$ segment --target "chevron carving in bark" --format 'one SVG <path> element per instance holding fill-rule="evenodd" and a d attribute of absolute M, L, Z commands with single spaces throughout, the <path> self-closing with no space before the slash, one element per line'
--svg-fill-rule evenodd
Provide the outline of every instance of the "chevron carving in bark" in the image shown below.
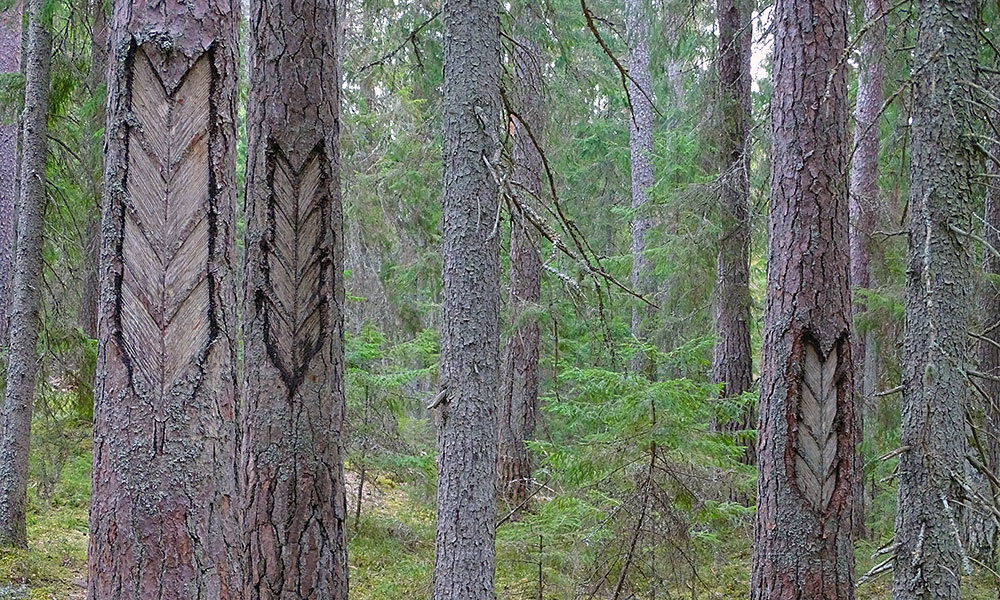
<path fill-rule="evenodd" d="M 278 369 L 290 394 L 294 392 L 302 380 L 312 359 L 321 349 L 326 337 L 326 295 L 322 292 L 329 283 L 328 271 L 332 256 L 327 229 L 331 226 L 327 212 L 328 161 L 321 145 L 311 152 L 301 168 L 296 169 L 276 144 L 272 144 L 268 153 L 267 168 L 270 196 L 263 253 L 266 262 L 264 291 L 258 297 L 263 311 L 266 343 L 270 359 Z"/>
<path fill-rule="evenodd" d="M 206 55 L 197 60 L 174 90 L 167 90 L 144 52 L 139 49 L 134 56 L 131 86 L 131 122 L 128 131 L 128 167 L 121 247 L 122 277 L 118 289 L 120 341 L 129 366 L 133 387 L 144 396 L 162 399 L 206 350 L 214 333 L 210 313 L 211 283 L 208 265 L 213 233 L 210 221 L 210 207 L 212 199 L 211 163 L 209 154 L 211 67 Z"/>
<path fill-rule="evenodd" d="M 837 481 L 836 463 L 837 455 L 837 438 L 836 421 L 838 400 L 837 351 L 835 346 L 824 361 L 813 343 L 805 343 L 805 351 L 795 461 L 795 472 L 797 485 L 815 511 L 822 512 L 828 507 Z"/>

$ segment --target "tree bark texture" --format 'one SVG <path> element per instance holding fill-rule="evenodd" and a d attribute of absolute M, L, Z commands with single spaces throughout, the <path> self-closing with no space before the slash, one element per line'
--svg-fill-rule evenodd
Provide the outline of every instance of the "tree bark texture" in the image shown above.
<path fill-rule="evenodd" d="M 22 118 L 23 142 L 21 173 L 23 177 L 18 204 L 18 240 L 14 263 L 9 332 L 9 350 L 4 402 L 0 410 L 0 545 L 26 546 L 26 497 L 28 470 L 28 455 L 32 410 L 38 362 L 37 345 L 39 330 L 40 290 L 42 286 L 42 238 L 46 200 L 45 175 L 48 136 L 49 82 L 51 58 L 51 36 L 43 12 L 44 0 L 30 0 L 25 7 L 28 13 L 28 43 L 26 57 L 25 105 Z"/>
<path fill-rule="evenodd" d="M 511 221 L 511 244 L 510 297 L 512 332 L 504 355 L 499 423 L 498 469 L 500 492 L 513 503 L 520 503 L 526 499 L 532 474 L 532 466 L 526 442 L 534 436 L 538 406 L 539 327 L 536 310 L 540 297 L 541 260 L 532 226 L 520 212 L 514 211 Z M 515 74 L 518 93 L 518 111 L 537 140 L 541 140 L 546 118 L 542 93 L 542 56 L 540 48 L 531 33 L 541 21 L 537 6 L 526 4 L 517 24 L 521 31 L 514 48 Z M 523 125 L 516 121 L 514 139 L 515 180 L 517 188 L 523 190 L 527 202 L 542 198 L 542 158 Z"/>
<path fill-rule="evenodd" d="M 116 0 L 112 14 L 101 262 L 101 297 L 89 559 L 88 599 L 205 599 L 241 598 L 244 562 L 238 524 L 234 250 L 237 42 L 238 7 L 227 0 L 164 2 Z"/>
<path fill-rule="evenodd" d="M 343 220 L 340 190 L 337 27 L 337 3 L 333 0 L 252 0 L 250 4 L 250 87 L 246 219 L 247 227 L 243 323 L 245 362 L 245 406 L 242 415 L 243 518 L 248 552 L 248 580 L 243 597 L 248 600 L 347 599 L 346 497 L 341 440 L 345 407 L 344 376 L 344 291 Z"/>
<path fill-rule="evenodd" d="M 872 235 L 875 230 L 881 205 L 878 186 L 881 115 L 883 100 L 886 25 L 885 14 L 889 7 L 887 0 L 865 0 L 864 15 L 867 28 L 861 40 L 861 66 L 859 70 L 855 116 L 854 145 L 850 179 L 850 244 L 852 288 L 870 288 L 870 265 L 872 258 Z M 875 332 L 870 330 L 858 337 L 853 349 L 856 376 L 857 422 L 856 430 L 859 444 L 864 441 L 864 412 L 868 400 L 875 391 L 877 368 Z M 858 478 L 855 493 L 855 528 L 857 536 L 864 535 L 865 497 L 864 493 L 863 458 L 859 452 Z M 855 302 L 854 314 L 855 320 L 867 310 L 863 302 Z"/>
<path fill-rule="evenodd" d="M 626 28 L 630 51 L 628 65 L 630 78 L 627 84 L 632 110 L 628 117 L 630 125 L 630 140 L 632 207 L 632 259 L 631 286 L 636 292 L 645 295 L 651 292 L 653 266 L 646 253 L 646 237 L 652 227 L 652 221 L 647 210 L 648 194 L 654 183 L 653 157 L 653 114 L 649 40 L 649 5 L 643 0 L 625 0 Z M 644 304 L 635 303 L 632 313 L 632 335 L 639 343 L 649 342 L 649 323 L 651 319 L 651 308 Z M 632 360 L 632 370 L 638 373 L 648 373 L 654 368 L 646 353 L 639 351 Z"/>
<path fill-rule="evenodd" d="M 447 391 L 447 400 L 441 405 L 438 438 L 437 524 L 433 600 L 491 600 L 494 596 L 497 429 L 496 408 L 499 391 L 499 246 L 495 226 L 499 188 L 485 162 L 499 163 L 500 67 L 498 3 L 492 0 L 446 0 L 443 7 L 444 43 L 443 122 L 444 126 L 443 305 L 441 384 Z"/>
<path fill-rule="evenodd" d="M 921 67 L 914 75 L 909 211 L 908 256 L 905 292 L 905 317 L 901 445 L 906 451 L 901 454 L 898 469 L 898 509 L 895 527 L 896 552 L 893 568 L 893 600 L 928 599 L 959 599 L 960 574 L 969 567 L 961 545 L 962 502 L 967 447 L 965 418 L 968 392 L 967 372 L 969 349 L 968 337 L 972 292 L 972 243 L 966 234 L 973 230 L 973 180 L 981 171 L 974 151 L 976 144 L 969 83 L 976 79 L 980 4 L 974 0 L 921 1 L 914 64 Z"/>
<path fill-rule="evenodd" d="M 853 492 L 856 478 L 855 431 L 851 347 L 847 166 L 847 85 L 843 58 L 847 37 L 847 0 L 778 0 L 774 9 L 775 38 L 772 113 L 773 152 L 768 263 L 759 426 L 759 477 L 751 597 L 755 600 L 800 598 L 853 599 Z"/>
<path fill-rule="evenodd" d="M 752 33 L 750 3 L 746 0 L 717 0 L 719 35 L 719 97 L 721 118 L 720 161 L 720 210 L 723 228 L 718 250 L 715 307 L 715 328 L 716 342 L 713 354 L 713 382 L 723 384 L 722 398 L 738 397 L 752 388 L 752 354 L 750 330 L 749 256 L 750 244 L 750 213 L 749 158 L 747 144 L 750 121 L 751 85 L 750 66 Z M 747 410 L 742 420 L 724 425 L 729 432 L 752 428 L 753 411 Z M 746 464 L 756 464 L 755 443 L 746 445 Z"/>
<path fill-rule="evenodd" d="M 0 248 L 13 249 L 16 232 L 16 213 L 15 208 L 17 197 L 18 126 L 16 122 L 7 124 L 0 122 Z M 0 14 L 0 72 L 7 73 L 19 72 L 20 60 L 22 21 L 21 3 L 19 0 Z M 14 253 L 9 251 L 0 254 L 0 348 L 6 348 L 11 286 L 14 270 Z"/>

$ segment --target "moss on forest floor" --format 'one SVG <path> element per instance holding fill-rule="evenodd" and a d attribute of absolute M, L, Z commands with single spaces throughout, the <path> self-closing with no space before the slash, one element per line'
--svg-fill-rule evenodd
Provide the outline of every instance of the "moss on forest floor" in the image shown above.
<path fill-rule="evenodd" d="M 349 513 L 351 600 L 382 600 L 394 598 L 430 599 L 434 546 L 434 508 L 432 492 L 421 482 L 396 482 L 384 475 L 365 494 L 360 521 L 355 520 L 353 496 Z M 42 501 L 32 489 L 28 530 L 30 541 L 28 551 L 0 551 L 0 600 L 83 600 L 87 542 L 87 505 L 90 488 L 90 454 L 85 451 L 69 459 L 50 497 Z M 535 511 L 520 521 L 509 520 L 498 529 L 497 600 L 538 599 L 539 561 L 540 556 L 544 600 L 573 599 L 577 584 L 588 568 L 571 549 L 578 542 L 585 508 L 571 500 L 557 497 L 540 502 Z M 749 529 L 743 529 L 726 540 L 726 546 L 698 567 L 697 597 L 718 600 L 744 600 L 750 560 Z M 997 598 L 998 590 L 989 574 L 981 573 L 963 580 L 963 598 L 970 600 Z M 886 575 L 858 589 L 858 600 L 888 599 L 890 579 Z M 870 557 L 877 545 L 863 541 L 858 548 L 858 576 L 874 564 Z M 671 589 L 671 597 L 693 597 L 689 588 Z"/>

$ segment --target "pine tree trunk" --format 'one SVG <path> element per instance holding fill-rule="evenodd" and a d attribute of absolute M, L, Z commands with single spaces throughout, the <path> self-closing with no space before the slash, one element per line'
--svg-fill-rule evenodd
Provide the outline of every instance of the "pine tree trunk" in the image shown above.
<path fill-rule="evenodd" d="M 653 225 L 647 209 L 648 193 L 654 182 L 654 174 L 652 162 L 653 150 L 653 115 L 649 44 L 648 5 L 644 0 L 625 0 L 626 28 L 630 48 L 628 92 L 631 100 L 632 110 L 628 116 L 630 128 L 631 182 L 632 197 L 631 206 L 633 213 L 631 226 L 633 263 L 631 275 L 631 287 L 638 293 L 648 295 L 652 288 L 652 265 L 646 253 L 646 237 Z M 650 307 L 638 303 L 632 307 L 632 335 L 639 343 L 649 343 Z M 655 367 L 646 352 L 637 352 L 632 361 L 632 370 L 638 373 L 653 374 Z"/>
<path fill-rule="evenodd" d="M 540 298 L 541 261 L 531 224 L 518 211 L 512 215 L 511 238 L 510 302 L 513 331 L 507 343 L 503 366 L 499 424 L 498 468 L 500 492 L 512 502 L 520 503 L 527 497 L 532 465 L 525 441 L 533 438 L 538 407 L 539 326 L 535 311 Z M 521 32 L 514 47 L 515 74 L 517 81 L 519 113 L 537 140 L 541 142 L 545 121 L 541 74 L 542 57 L 541 50 L 531 34 L 541 21 L 537 6 L 526 5 L 517 23 Z M 541 158 L 525 128 L 519 122 L 515 124 L 514 162 L 516 186 L 523 191 L 527 201 L 542 197 L 542 175 L 544 171 Z"/>
<path fill-rule="evenodd" d="M 871 239 L 881 207 L 878 186 L 881 112 L 883 101 L 883 89 L 886 25 L 884 14 L 888 9 L 888 0 L 865 0 L 865 21 L 867 28 L 862 38 L 860 55 L 862 62 L 858 75 L 858 86 L 855 116 L 854 146 L 850 183 L 850 242 L 852 287 L 857 288 L 870 288 Z M 859 444 L 864 441 L 864 413 L 868 400 L 875 391 L 877 358 L 874 332 L 870 330 L 865 332 L 854 347 L 856 386 L 858 404 L 856 429 Z M 855 530 L 857 536 L 865 536 L 865 498 L 862 471 L 864 458 L 859 454 L 858 476 L 855 494 Z M 866 311 L 866 306 L 858 301 L 854 306 L 855 319 Z"/>
<path fill-rule="evenodd" d="M 752 33 L 750 3 L 746 0 L 717 0 L 719 36 L 719 97 L 722 118 L 719 154 L 722 173 L 720 177 L 720 210 L 724 228 L 719 244 L 715 306 L 715 325 L 716 343 L 713 354 L 713 381 L 723 385 L 722 398 L 738 397 L 752 388 L 752 352 L 749 326 L 750 318 L 749 271 L 750 217 L 749 157 L 746 151 L 750 120 L 751 85 L 750 64 Z M 742 419 L 724 426 L 729 431 L 752 429 L 753 410 L 747 410 Z M 756 464 L 755 444 L 749 443 L 746 449 L 746 464 Z"/>
<path fill-rule="evenodd" d="M 976 78 L 980 5 L 973 0 L 947 1 L 928 0 L 920 3 L 918 39 L 913 64 L 922 66 L 914 75 L 909 211 L 908 263 L 906 282 L 901 448 L 898 479 L 899 507 L 895 525 L 894 600 L 929 598 L 936 600 L 958 599 L 960 577 L 966 566 L 961 546 L 959 525 L 963 520 L 961 480 L 965 474 L 967 445 L 965 420 L 967 395 L 968 337 L 972 291 L 972 242 L 959 231 L 973 231 L 973 181 L 981 171 L 975 152 L 976 142 L 968 86 Z"/>
<path fill-rule="evenodd" d="M 443 7 L 444 43 L 443 121 L 444 125 L 443 304 L 441 384 L 447 391 L 447 399 L 439 408 L 437 522 L 433 600 L 491 600 L 494 596 L 497 429 L 496 408 L 499 386 L 499 237 L 494 231 L 499 189 L 485 162 L 499 163 L 500 65 L 498 3 L 491 0 L 446 0 Z"/>
<path fill-rule="evenodd" d="M 97 400 L 95 413 L 93 491 L 90 513 L 89 594 L 91 600 L 200 598 L 223 599 L 242 597 L 244 550 L 238 526 L 234 250 L 237 44 L 238 7 L 225 0 L 194 0 L 183 3 L 139 3 L 117 0 L 112 14 L 105 192 L 103 211 Z"/>
<path fill-rule="evenodd" d="M 106 120 L 105 99 L 103 90 L 107 76 L 108 50 L 108 27 L 105 0 L 91 0 L 90 12 L 91 16 L 91 63 L 88 78 L 88 91 L 96 100 L 93 137 L 87 159 L 90 178 L 88 190 L 94 200 L 93 211 L 88 220 L 84 251 L 86 256 L 84 268 L 79 315 L 79 322 L 83 333 L 92 338 L 97 338 L 98 305 L 100 293 L 99 284 L 98 265 L 100 258 L 100 200 L 103 175 L 103 146 L 97 137 L 97 130 L 103 128 Z"/>
<path fill-rule="evenodd" d="M 986 165 L 988 175 L 983 237 L 988 247 L 983 249 L 983 270 L 986 276 L 981 295 L 979 325 L 985 340 L 980 341 L 978 350 L 979 370 L 993 377 L 1000 377 L 1000 286 L 997 282 L 1000 275 L 1000 259 L 991 249 L 1000 249 L 1000 184 L 997 179 L 1000 175 L 1000 168 L 991 159 Z M 970 403 L 977 402 L 982 408 L 983 419 L 978 423 L 977 439 L 980 447 L 970 449 L 970 454 L 996 478 L 1000 471 L 1000 381 L 989 379 L 978 382 L 978 388 L 985 392 L 986 398 L 972 396 Z M 986 508 L 977 508 L 981 501 L 972 502 L 973 510 L 969 511 L 966 526 L 969 555 L 986 564 L 993 564 L 999 532 L 993 514 Z M 997 490 L 988 477 L 976 468 L 969 468 L 971 483 L 984 500 L 996 502 Z M 995 156 L 1000 155 L 1000 144 L 992 143 L 990 152 Z"/>
<path fill-rule="evenodd" d="M 16 233 L 16 214 L 15 207 L 17 195 L 18 126 L 16 122 L 8 124 L 0 122 L 0 248 L 10 249 L 14 247 L 14 240 Z M 21 8 L 19 0 L 0 14 L 0 73 L 11 73 L 19 71 L 21 43 Z M 11 286 L 14 270 L 14 252 L 7 251 L 0 254 L 0 348 L 6 348 Z"/>
<path fill-rule="evenodd" d="M 340 194 L 338 57 L 336 36 L 337 4 L 334 0 L 251 0 L 250 95 L 249 99 L 245 285 L 243 316 L 246 403 L 242 417 L 243 518 L 248 552 L 248 580 L 243 597 L 248 600 L 347 599 L 346 499 L 341 438 L 344 415 L 344 342 L 343 219 Z"/>
<path fill-rule="evenodd" d="M 26 500 L 29 442 L 33 401 L 38 363 L 37 344 L 39 329 L 40 290 L 42 286 L 42 240 L 44 212 L 46 203 L 45 170 L 47 151 L 51 36 L 43 14 L 44 0 L 30 0 L 26 7 L 28 14 L 28 43 L 26 60 L 25 105 L 22 119 L 23 141 L 21 173 L 23 177 L 18 205 L 18 241 L 14 264 L 9 333 L 9 352 L 4 403 L 0 411 L 0 545 L 26 546 Z"/>
<path fill-rule="evenodd" d="M 855 424 L 851 347 L 847 167 L 847 86 L 843 56 L 847 39 L 847 1 L 806 2 L 778 0 L 774 8 L 775 36 L 772 113 L 773 152 L 768 261 L 759 428 L 759 478 L 751 598 L 755 600 L 796 598 L 853 599 L 853 497 L 856 473 Z"/>

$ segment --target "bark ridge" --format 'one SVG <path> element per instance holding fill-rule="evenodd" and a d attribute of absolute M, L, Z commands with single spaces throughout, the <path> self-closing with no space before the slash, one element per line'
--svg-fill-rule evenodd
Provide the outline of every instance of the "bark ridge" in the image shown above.
<path fill-rule="evenodd" d="M 268 356 L 279 371 L 289 392 L 293 393 L 303 378 L 313 357 L 322 349 L 327 336 L 325 329 L 327 302 L 323 291 L 327 285 L 325 265 L 332 259 L 325 232 L 328 178 L 325 165 L 329 164 L 321 144 L 307 157 L 303 166 L 297 170 L 275 143 L 268 156 L 267 172 L 272 193 L 268 203 L 268 226 L 263 247 L 265 285 L 262 291 L 264 326 Z"/>
<path fill-rule="evenodd" d="M 143 51 L 138 50 L 133 63 L 131 94 L 131 114 L 135 121 L 128 131 L 128 168 L 122 242 L 123 274 L 119 292 L 122 347 L 128 359 L 132 387 L 161 398 L 168 393 L 190 364 L 204 352 L 211 340 L 209 261 L 211 227 L 208 208 L 211 195 L 211 180 L 209 159 L 211 67 L 205 56 L 199 58 L 174 90 L 167 89 Z"/>
<path fill-rule="evenodd" d="M 799 422 L 795 462 L 795 474 L 798 487 L 815 511 L 822 512 L 827 508 L 836 485 L 837 432 L 836 425 L 838 385 L 837 374 L 838 359 L 836 351 L 831 352 L 824 361 L 814 344 L 808 342 L 805 346 L 801 399 L 799 406 Z"/>

